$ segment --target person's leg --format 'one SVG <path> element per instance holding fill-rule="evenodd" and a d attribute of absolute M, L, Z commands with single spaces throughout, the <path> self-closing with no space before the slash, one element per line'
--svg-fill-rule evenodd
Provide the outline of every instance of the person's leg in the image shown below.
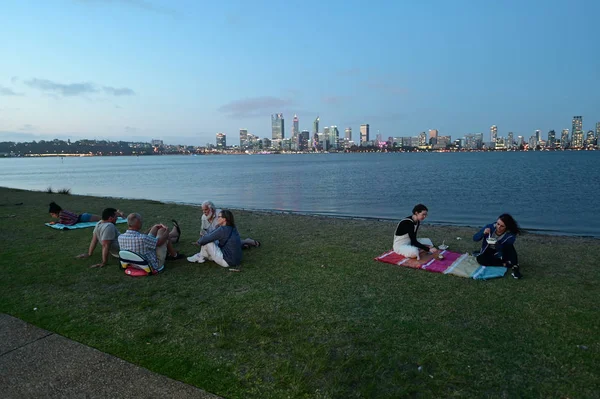
<path fill-rule="evenodd" d="M 493 250 L 489 248 L 483 253 L 482 253 L 476 257 L 477 261 L 480 265 L 487 266 L 503 266 L 503 260 L 494 256 L 494 250 Z"/>
<path fill-rule="evenodd" d="M 394 247 L 395 252 L 408 258 L 417 258 L 419 254 L 419 248 L 409 245 L 402 245 Z"/>
<path fill-rule="evenodd" d="M 425 245 L 433 246 L 431 239 L 427 238 L 421 238 L 417 239 L 417 241 L 422 244 Z"/>
<path fill-rule="evenodd" d="M 181 235 L 181 230 L 178 224 L 175 220 L 173 220 L 174 226 L 170 232 L 169 233 L 169 241 L 172 243 L 178 243 Z"/>
<path fill-rule="evenodd" d="M 158 264 L 159 270 L 165 263 L 167 252 L 167 246 L 168 245 L 164 244 L 156 248 L 156 253 L 158 261 Z"/>
<path fill-rule="evenodd" d="M 201 255 L 204 252 L 203 256 L 210 260 L 214 261 L 214 262 L 223 267 L 230 267 L 224 259 L 222 252 L 220 248 L 212 242 L 202 247 Z"/>
<path fill-rule="evenodd" d="M 513 245 L 508 245 L 503 247 L 502 254 L 502 259 L 506 264 L 507 267 L 512 267 L 510 266 L 518 265 L 518 258 L 517 253 Z"/>
<path fill-rule="evenodd" d="M 256 247 L 260 246 L 260 242 L 251 238 L 247 238 L 243 240 L 241 240 L 242 248 Z"/>

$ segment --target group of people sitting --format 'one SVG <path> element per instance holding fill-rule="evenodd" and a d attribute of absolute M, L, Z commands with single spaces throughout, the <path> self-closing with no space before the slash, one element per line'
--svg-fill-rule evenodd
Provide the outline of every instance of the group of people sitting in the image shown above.
<path fill-rule="evenodd" d="M 495 223 L 488 224 L 474 234 L 473 240 L 477 242 L 482 241 L 481 250 L 475 253 L 478 264 L 486 266 L 503 266 L 512 269 L 512 276 L 516 279 L 522 278 L 518 261 L 517 253 L 514 247 L 516 236 L 522 232 L 516 221 L 510 214 L 504 213 L 498 217 Z M 422 204 L 418 204 L 413 209 L 411 215 L 401 220 L 398 224 L 394 234 L 393 251 L 408 258 L 419 258 L 421 254 L 439 252 L 430 239 L 424 238 L 417 239 L 417 233 L 421 223 L 428 216 L 428 208 Z"/>
<path fill-rule="evenodd" d="M 59 223 L 67 225 L 73 225 L 80 222 L 98 221 L 92 234 L 92 238 L 87 252 L 77 256 L 77 258 L 87 258 L 91 256 L 99 243 L 102 248 L 102 262 L 89 267 L 102 267 L 107 264 L 111 255 L 118 258 L 120 250 L 127 250 L 137 254 L 147 261 L 153 271 L 161 270 L 166 260 L 176 260 L 186 258 L 183 254 L 174 249 L 174 244 L 179 242 L 181 235 L 181 228 L 176 220 L 172 220 L 173 226 L 170 230 L 165 224 L 154 224 L 147 233 L 142 233 L 143 219 L 139 213 L 132 213 L 127 216 L 127 231 L 121 235 L 116 226 L 117 218 L 124 217 L 124 213 L 114 208 L 105 208 L 100 216 L 87 213 L 79 215 L 73 212 L 64 210 L 53 201 L 49 207 L 49 211 L 52 216 L 59 219 Z M 199 252 L 186 259 L 190 262 L 201 263 L 210 260 L 232 271 L 238 271 L 242 258 L 242 249 L 261 246 L 260 241 L 249 238 L 242 240 L 237 230 L 232 212 L 225 209 L 217 209 L 211 201 L 205 201 L 202 205 L 202 211 L 200 237 L 194 244 L 201 247 Z"/>

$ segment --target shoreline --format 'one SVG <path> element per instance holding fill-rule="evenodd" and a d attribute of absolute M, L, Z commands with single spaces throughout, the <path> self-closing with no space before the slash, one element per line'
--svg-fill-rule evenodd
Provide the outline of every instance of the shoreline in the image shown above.
<path fill-rule="evenodd" d="M 313 217 L 340 220 L 382 222 L 391 223 L 398 222 L 401 218 L 393 218 L 344 215 L 336 215 L 314 212 L 308 212 L 288 210 L 251 208 L 227 207 L 229 210 L 272 215 L 284 215 Z M 522 235 L 533 235 L 541 237 L 563 237 L 587 239 L 592 239 L 596 240 L 600 239 L 600 234 L 597 236 L 593 235 L 573 234 L 558 231 L 524 228 Z M 100 196 L 85 194 L 71 194 L 65 196 L 87 197 L 126 200 L 131 201 L 150 201 L 158 204 L 173 205 L 180 205 L 200 208 L 202 203 L 194 203 L 179 201 L 163 201 L 151 199 L 104 196 Z M 443 228 L 460 228 L 471 229 L 475 232 L 482 227 L 469 224 L 464 224 L 448 222 L 436 222 L 425 222 L 421 225 Z M 24 189 L 0 186 L 0 189 L 12 190 L 36 193 L 59 195 L 66 195 L 57 192 L 49 193 L 43 190 L 36 190 Z"/>

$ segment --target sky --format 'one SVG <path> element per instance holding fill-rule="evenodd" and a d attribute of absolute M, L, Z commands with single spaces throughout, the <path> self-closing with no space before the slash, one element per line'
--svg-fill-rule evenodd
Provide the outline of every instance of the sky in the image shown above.
<path fill-rule="evenodd" d="M 58 138 L 150 141 L 158 138 L 169 144 L 203 145 L 215 142 L 216 132 L 226 133 L 228 145 L 239 144 L 239 128 L 261 137 L 271 137 L 271 114 L 284 113 L 286 137 L 290 137 L 294 113 L 300 118 L 300 129 L 312 130 L 312 121 L 320 115 L 321 127 L 337 125 L 341 133 L 350 126 L 357 141 L 361 124 L 368 123 L 372 135 L 403 137 L 434 129 L 455 139 L 469 133 L 484 133 L 484 140 L 489 140 L 490 125 L 497 125 L 500 137 L 511 131 L 527 138 L 540 128 L 545 138 L 548 130 L 570 128 L 573 115 L 582 115 L 584 131 L 594 129 L 600 118 L 600 53 L 598 49 L 600 1 L 512 0 L 497 1 L 433 0 L 358 1 L 348 0 L 258 1 L 128 0 L 2 0 L 0 22 L 0 141 L 26 141 Z"/>

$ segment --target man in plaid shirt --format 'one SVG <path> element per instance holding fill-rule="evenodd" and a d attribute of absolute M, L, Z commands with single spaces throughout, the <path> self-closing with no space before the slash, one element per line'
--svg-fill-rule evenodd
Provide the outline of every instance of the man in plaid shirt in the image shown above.
<path fill-rule="evenodd" d="M 120 249 L 134 252 L 146 259 L 153 270 L 157 270 L 163 266 L 168 252 L 169 254 L 169 259 L 181 259 L 185 257 L 183 254 L 179 254 L 173 249 L 172 241 L 178 241 L 179 237 L 179 230 L 174 229 L 170 233 L 166 225 L 160 224 L 153 225 L 148 234 L 140 233 L 143 223 L 141 215 L 137 213 L 132 213 L 127 217 L 128 230 L 123 234 L 118 237 Z"/>

